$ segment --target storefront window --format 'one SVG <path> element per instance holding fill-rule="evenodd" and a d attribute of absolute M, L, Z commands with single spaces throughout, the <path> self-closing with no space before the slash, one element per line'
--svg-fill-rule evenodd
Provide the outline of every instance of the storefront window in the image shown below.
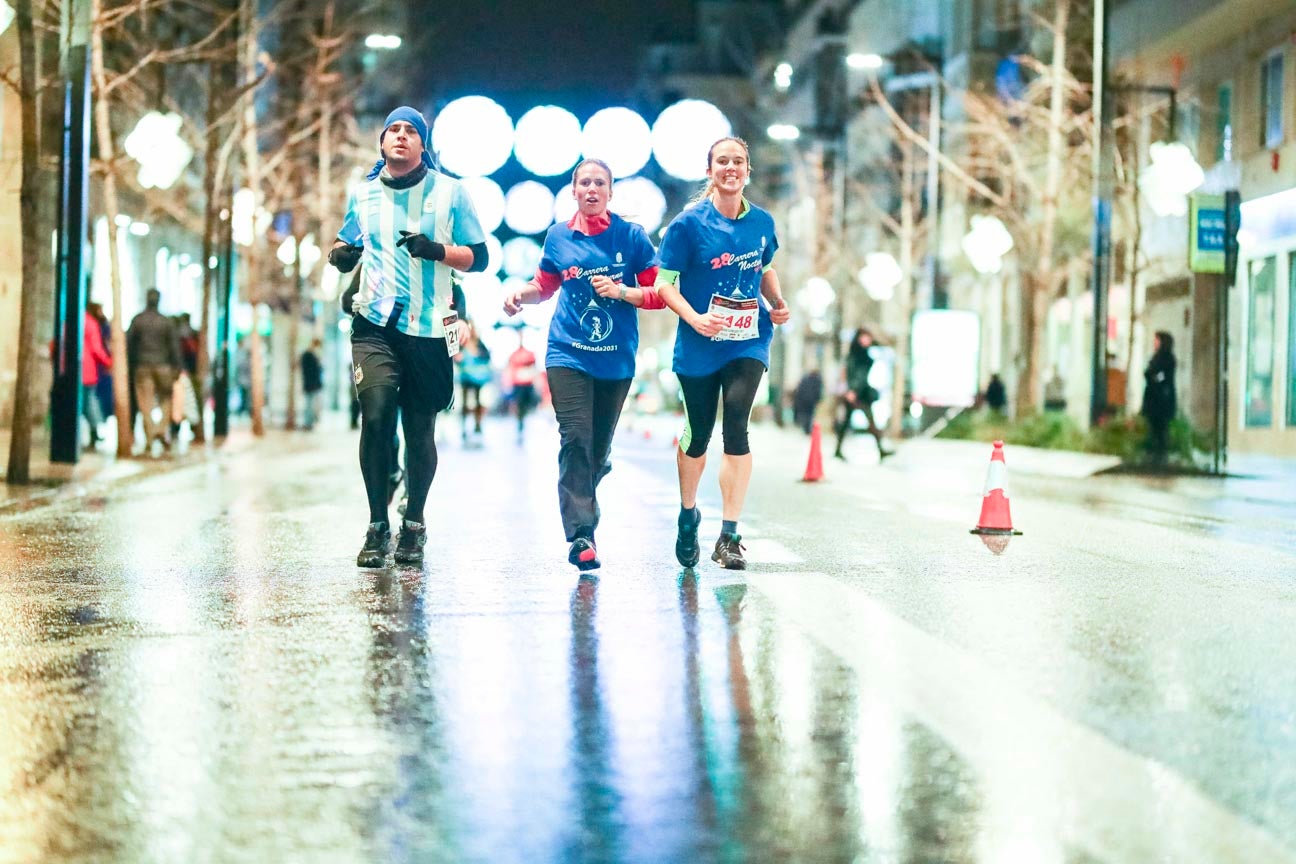
<path fill-rule="evenodd" d="M 1289 326 L 1287 342 L 1288 346 L 1288 365 L 1286 377 L 1288 391 L 1286 400 L 1287 422 L 1288 427 L 1296 427 L 1296 254 L 1291 254 L 1288 264 L 1289 284 L 1289 299 L 1288 303 L 1289 317 Z"/>
<path fill-rule="evenodd" d="M 1259 261 L 1252 261 L 1249 266 L 1249 298 L 1247 368 L 1245 396 L 1245 422 L 1247 427 L 1264 428 L 1272 426 L 1273 377 L 1275 316 L 1276 258 L 1270 257 Z"/>

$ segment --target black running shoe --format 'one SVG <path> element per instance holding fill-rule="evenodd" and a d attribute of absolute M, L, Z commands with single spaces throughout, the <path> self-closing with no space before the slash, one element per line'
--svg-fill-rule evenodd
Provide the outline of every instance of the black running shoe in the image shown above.
<path fill-rule="evenodd" d="M 746 561 L 743 553 L 746 549 L 740 542 L 741 538 L 739 535 L 722 533 L 716 543 L 712 556 L 712 560 L 721 564 L 725 569 L 736 570 L 742 570 L 746 568 Z"/>
<path fill-rule="evenodd" d="M 384 522 L 377 522 L 369 525 L 364 545 L 357 557 L 357 566 L 364 568 L 383 568 L 386 563 L 386 556 L 391 550 L 391 537 L 388 524 Z"/>
<path fill-rule="evenodd" d="M 601 564 L 597 557 L 597 552 L 593 539 L 578 537 L 569 546 L 568 561 L 582 571 L 587 571 L 599 568 Z"/>
<path fill-rule="evenodd" d="M 695 567 L 700 559 L 700 547 L 698 537 L 698 530 L 701 520 L 700 508 L 695 507 L 693 512 L 697 515 L 692 525 L 688 526 L 681 522 L 677 523 L 677 537 L 675 547 L 675 554 L 680 565 L 687 568 Z"/>
<path fill-rule="evenodd" d="M 424 557 L 424 548 L 427 538 L 426 525 L 405 520 L 400 529 L 393 559 L 400 564 L 406 564 L 421 565 Z"/>

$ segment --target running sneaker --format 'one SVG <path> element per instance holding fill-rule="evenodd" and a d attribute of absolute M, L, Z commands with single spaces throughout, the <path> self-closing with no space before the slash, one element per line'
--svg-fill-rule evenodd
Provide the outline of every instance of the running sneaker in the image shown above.
<path fill-rule="evenodd" d="M 569 546 L 568 561 L 582 571 L 587 571 L 599 568 L 601 564 L 597 557 L 596 547 L 592 539 L 582 537 L 578 537 Z"/>
<path fill-rule="evenodd" d="M 422 564 L 424 556 L 424 548 L 427 538 L 426 526 L 424 524 L 403 520 L 398 536 L 394 557 L 395 561 L 400 564 L 411 564 L 418 565 Z"/>
<path fill-rule="evenodd" d="M 391 550 L 391 537 L 389 527 L 386 522 L 376 522 L 369 525 L 364 545 L 357 557 L 357 566 L 364 568 L 380 568 L 385 566 L 386 556 Z"/>
<path fill-rule="evenodd" d="M 691 526 L 685 524 L 681 521 L 677 523 L 677 537 L 675 547 L 675 552 L 677 560 L 681 566 L 688 568 L 694 567 L 700 560 L 700 547 L 698 537 L 698 530 L 701 520 L 700 508 L 694 507 L 695 518 Z"/>
<path fill-rule="evenodd" d="M 741 535 L 722 533 L 716 543 L 712 556 L 712 560 L 721 564 L 725 569 L 736 570 L 742 570 L 746 568 L 746 561 L 744 555 L 745 547 L 740 543 Z"/>

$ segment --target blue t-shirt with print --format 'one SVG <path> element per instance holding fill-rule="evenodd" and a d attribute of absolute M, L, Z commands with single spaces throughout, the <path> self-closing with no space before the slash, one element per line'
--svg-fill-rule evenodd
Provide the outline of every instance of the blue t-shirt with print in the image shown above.
<path fill-rule="evenodd" d="M 618 380 L 633 378 L 638 340 L 637 308 L 628 302 L 598 296 L 591 285 L 591 276 L 605 275 L 629 287 L 636 287 L 636 275 L 652 266 L 655 253 L 644 228 L 610 213 L 611 222 L 607 229 L 596 235 L 587 235 L 565 224 L 552 225 L 546 237 L 540 268 L 562 278 L 555 311 L 551 319 L 545 365 L 577 369 L 599 379 Z"/>
<path fill-rule="evenodd" d="M 661 269 L 679 271 L 679 289 L 684 299 L 700 314 L 706 314 L 714 294 L 735 300 L 758 298 L 758 337 L 746 340 L 720 340 L 703 337 L 681 318 L 678 325 L 673 358 L 673 369 L 678 376 L 699 377 L 712 374 L 738 358 L 755 358 L 768 367 L 773 327 L 766 304 L 760 298 L 760 284 L 764 268 L 771 263 L 778 246 L 773 217 L 766 211 L 747 202 L 747 209 L 738 219 L 729 219 L 717 210 L 711 200 L 707 199 L 679 214 L 669 225 L 660 250 L 659 261 Z"/>

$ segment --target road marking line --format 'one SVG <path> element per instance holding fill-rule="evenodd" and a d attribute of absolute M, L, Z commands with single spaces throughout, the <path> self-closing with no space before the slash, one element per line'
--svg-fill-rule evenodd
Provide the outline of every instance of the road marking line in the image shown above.
<path fill-rule="evenodd" d="M 1034 829 L 1036 838 L 1074 844 L 1105 861 L 1294 862 L 1296 855 L 1260 828 L 1218 804 L 1168 766 L 1130 752 L 1022 690 L 1009 677 L 967 651 L 947 644 L 905 621 L 865 594 L 821 573 L 748 573 L 748 583 L 767 597 L 782 612 L 856 671 L 864 687 L 884 694 L 940 736 L 969 762 L 981 777 L 987 812 L 979 814 L 984 840 L 998 834 L 1005 843 L 1022 842 L 1022 828 Z M 985 818 L 995 812 L 1005 813 L 999 830 Z"/>

